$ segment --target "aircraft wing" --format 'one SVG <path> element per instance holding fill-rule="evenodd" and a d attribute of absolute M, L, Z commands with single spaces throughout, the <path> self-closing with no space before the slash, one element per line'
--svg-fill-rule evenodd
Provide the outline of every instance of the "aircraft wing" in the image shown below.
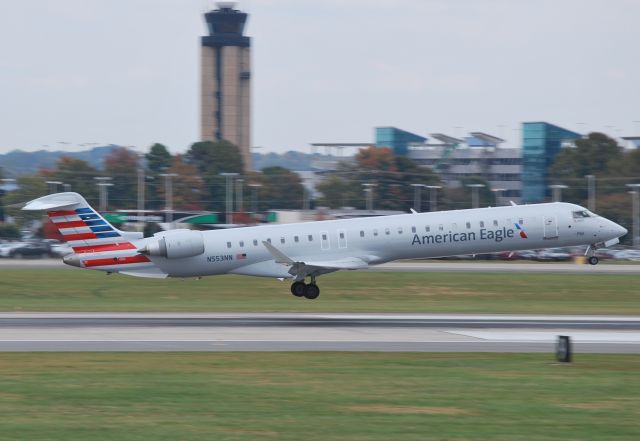
<path fill-rule="evenodd" d="M 369 266 L 367 262 L 360 258 L 356 257 L 349 257 L 332 260 L 313 260 L 313 258 L 309 260 L 295 260 L 288 257 L 269 242 L 263 240 L 263 244 L 272 255 L 277 263 L 290 267 L 288 272 L 296 278 L 303 278 L 312 275 L 319 275 L 341 270 L 350 270 L 363 269 Z"/>

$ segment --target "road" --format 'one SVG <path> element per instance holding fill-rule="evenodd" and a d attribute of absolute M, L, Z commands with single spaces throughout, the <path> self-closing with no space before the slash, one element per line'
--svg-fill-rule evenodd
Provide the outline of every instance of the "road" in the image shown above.
<path fill-rule="evenodd" d="M 488 352 L 552 352 L 558 335 L 571 335 L 576 352 L 627 353 L 640 353 L 640 317 L 585 316 L 464 315 L 416 314 L 304 314 L 128 313 L 0 313 L 0 351 L 347 351 Z"/>

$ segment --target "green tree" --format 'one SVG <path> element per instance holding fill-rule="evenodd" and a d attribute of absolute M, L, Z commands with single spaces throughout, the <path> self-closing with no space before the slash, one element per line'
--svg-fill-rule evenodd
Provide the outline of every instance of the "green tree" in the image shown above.
<path fill-rule="evenodd" d="M 177 175 L 173 179 L 173 207 L 177 210 L 204 210 L 202 202 L 205 197 L 204 182 L 197 169 L 192 165 L 187 163 L 182 159 L 182 155 L 176 155 L 173 159 L 171 166 L 165 172 Z M 164 201 L 165 197 L 165 189 L 163 184 L 158 189 L 158 197 Z"/>
<path fill-rule="evenodd" d="M 263 211 L 269 209 L 301 209 L 303 205 L 304 189 L 300 176 L 294 172 L 282 167 L 275 166 L 265 168 L 259 173 L 252 173 L 251 182 L 261 184 L 258 190 L 258 210 Z"/>
<path fill-rule="evenodd" d="M 56 164 L 56 168 L 52 172 L 54 178 L 69 186 L 70 191 L 74 191 L 82 194 L 88 202 L 94 204 L 97 202 L 98 194 L 96 183 L 94 178 L 100 175 L 98 171 L 86 161 L 64 156 L 59 158 Z"/>
<path fill-rule="evenodd" d="M 47 187 L 44 177 L 38 174 L 20 175 L 16 180 L 18 188 L 5 196 L 4 201 L 6 208 L 6 212 L 15 219 L 16 223 L 22 226 L 26 225 L 29 221 L 36 220 L 41 220 L 43 216 L 42 212 L 28 211 L 22 211 L 20 206 L 24 203 L 47 194 Z"/>
<path fill-rule="evenodd" d="M 241 154 L 237 146 L 225 140 L 222 140 L 214 143 L 209 141 L 197 142 L 192 145 L 185 156 L 186 162 L 196 167 L 203 179 L 209 196 L 208 207 L 213 210 L 221 211 L 225 211 L 225 178 L 219 173 L 237 173 L 241 174 L 243 171 L 243 163 Z"/>
<path fill-rule="evenodd" d="M 109 187 L 109 209 L 114 209 L 135 208 L 137 197 L 137 178 L 138 158 L 136 154 L 128 149 L 121 147 L 115 149 L 105 157 L 104 164 L 104 174 L 113 178 L 111 182 L 113 186 Z"/>
<path fill-rule="evenodd" d="M 147 163 L 146 167 L 149 173 L 154 174 L 162 173 L 171 166 L 173 157 L 164 144 L 154 143 L 150 148 L 149 152 L 145 156 Z"/>

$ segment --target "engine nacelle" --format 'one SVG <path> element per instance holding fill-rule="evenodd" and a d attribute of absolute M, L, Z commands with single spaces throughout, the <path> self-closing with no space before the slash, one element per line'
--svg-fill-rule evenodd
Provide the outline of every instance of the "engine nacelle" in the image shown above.
<path fill-rule="evenodd" d="M 165 257 L 169 259 L 176 259 L 196 256 L 204 253 L 204 240 L 201 232 L 192 230 L 182 229 L 155 234 L 153 239 L 149 241 L 145 247 L 139 251 L 140 253 L 155 256 Z"/>

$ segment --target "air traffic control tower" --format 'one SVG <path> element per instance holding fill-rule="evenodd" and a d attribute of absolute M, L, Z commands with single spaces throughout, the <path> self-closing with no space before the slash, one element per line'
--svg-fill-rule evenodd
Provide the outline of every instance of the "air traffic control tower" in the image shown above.
<path fill-rule="evenodd" d="M 217 2 L 217 8 L 205 14 L 209 35 L 201 37 L 201 140 L 206 141 L 216 141 L 224 139 L 238 146 L 243 156 L 245 171 L 251 170 L 250 136 L 251 132 L 250 63 L 250 38 L 243 35 L 244 29 L 248 14 L 235 9 L 235 2 Z"/>

